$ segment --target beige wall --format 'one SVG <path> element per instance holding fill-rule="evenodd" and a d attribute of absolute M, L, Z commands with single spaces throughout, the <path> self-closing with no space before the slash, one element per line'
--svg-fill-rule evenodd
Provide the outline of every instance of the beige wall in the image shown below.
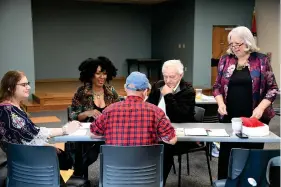
<path fill-rule="evenodd" d="M 280 90 L 280 63 L 281 59 L 280 50 L 281 50 L 280 45 L 280 1 L 278 0 L 256 0 L 255 10 L 256 10 L 257 32 L 257 39 L 258 45 L 261 49 L 261 52 L 265 53 L 268 52 L 272 52 L 272 59 L 271 63 L 274 73 L 276 77 L 279 88 Z"/>

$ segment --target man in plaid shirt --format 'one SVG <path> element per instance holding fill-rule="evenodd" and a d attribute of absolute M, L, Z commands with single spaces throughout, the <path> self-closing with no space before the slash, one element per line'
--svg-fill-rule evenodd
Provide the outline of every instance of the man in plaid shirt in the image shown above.
<path fill-rule="evenodd" d="M 161 140 L 166 143 L 174 145 L 177 141 L 177 139 L 174 128 L 171 125 L 170 121 L 162 110 L 156 106 L 147 102 L 144 102 L 148 91 L 151 87 L 148 80 L 145 75 L 139 72 L 132 72 L 126 79 L 125 89 L 127 93 L 127 97 L 126 100 L 112 104 L 106 108 L 100 116 L 91 124 L 90 129 L 94 136 L 104 137 L 106 144 L 125 146 L 150 145 L 157 144 Z M 169 149 L 164 149 L 164 186 L 168 175 L 170 166 L 173 155 L 169 153 Z"/>
<path fill-rule="evenodd" d="M 126 79 L 125 89 L 127 93 L 127 97 L 125 101 L 119 102 L 112 104 L 105 109 L 100 117 L 97 118 L 91 125 L 91 132 L 95 135 L 104 137 L 107 144 L 114 145 L 127 146 L 148 145 L 157 144 L 160 139 L 169 144 L 175 144 L 177 140 L 174 129 L 164 113 L 161 109 L 154 105 L 143 101 L 147 95 L 148 90 L 151 87 L 148 80 L 145 75 L 139 72 L 132 72 Z"/>

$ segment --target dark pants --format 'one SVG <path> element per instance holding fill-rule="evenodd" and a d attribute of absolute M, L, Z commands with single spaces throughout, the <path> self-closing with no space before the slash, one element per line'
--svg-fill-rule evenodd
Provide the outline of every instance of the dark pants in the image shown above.
<path fill-rule="evenodd" d="M 219 157 L 218 162 L 218 180 L 222 179 L 226 179 L 228 175 L 228 171 L 229 159 L 231 151 L 232 148 L 236 148 L 253 149 L 263 149 L 264 145 L 264 143 L 247 143 L 221 142 L 220 145 Z M 223 120 L 220 122 L 227 123 L 231 123 L 230 119 L 227 118 Z M 267 120 L 261 119 L 259 120 L 266 124 L 269 124 L 270 120 Z"/>
<path fill-rule="evenodd" d="M 165 187 L 166 181 L 167 179 L 173 164 L 173 159 L 175 146 L 173 145 L 171 145 L 164 143 L 163 142 L 164 146 L 164 150 L 163 167 L 163 180 L 164 178 L 163 183 Z"/>
<path fill-rule="evenodd" d="M 80 142 L 76 144 L 75 162 L 74 167 L 74 175 L 77 176 L 82 176 L 87 179 L 88 177 L 88 167 L 98 159 L 98 156 L 100 152 L 100 146 L 105 143 L 101 142 L 95 142 L 94 144 L 90 142 Z"/>

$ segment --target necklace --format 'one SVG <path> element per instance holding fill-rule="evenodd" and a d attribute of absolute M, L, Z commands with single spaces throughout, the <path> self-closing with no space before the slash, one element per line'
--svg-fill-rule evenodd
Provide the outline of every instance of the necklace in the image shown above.
<path fill-rule="evenodd" d="M 245 63 L 241 65 L 238 63 L 237 62 L 236 70 L 240 71 L 240 70 L 244 69 L 247 65 L 248 66 L 249 61 L 247 59 L 246 63 Z"/>
<path fill-rule="evenodd" d="M 101 99 L 99 98 L 105 94 L 102 92 L 100 93 L 94 93 L 94 97 L 95 96 L 98 98 L 96 99 Z"/>

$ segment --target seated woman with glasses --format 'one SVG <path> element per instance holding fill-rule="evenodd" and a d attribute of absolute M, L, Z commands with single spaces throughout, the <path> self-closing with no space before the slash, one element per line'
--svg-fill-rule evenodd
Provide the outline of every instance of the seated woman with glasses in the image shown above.
<path fill-rule="evenodd" d="M 96 59 L 89 58 L 82 62 L 79 67 L 80 75 L 80 81 L 84 84 L 80 87 L 79 87 L 72 100 L 71 110 L 69 118 L 73 120 L 77 120 L 81 122 L 92 122 L 99 116 L 100 116 L 103 110 L 112 103 L 120 101 L 119 97 L 113 86 L 106 84 L 114 78 L 117 74 L 117 70 L 110 60 L 105 57 L 99 57 Z M 76 143 L 76 148 L 81 150 L 79 146 L 83 146 L 83 150 L 87 153 L 78 153 L 76 150 L 75 161 L 75 170 L 74 175 L 87 177 L 88 166 L 97 160 L 99 152 L 100 147 L 100 143 L 95 143 L 93 146 L 93 143 Z"/>
<path fill-rule="evenodd" d="M 218 104 L 218 112 L 220 116 L 220 121 L 226 123 L 231 123 L 231 119 L 235 117 L 250 117 L 259 119 L 263 123 L 268 124 L 275 114 L 272 107 L 272 103 L 275 99 L 278 92 L 278 88 L 268 56 L 258 52 L 259 51 L 254 38 L 250 30 L 242 25 L 233 29 L 228 36 L 229 48 L 227 51 L 228 54 L 221 57 L 218 66 L 218 74 L 213 89 L 213 94 Z M 218 165 L 218 179 L 226 179 L 230 152 L 232 148 L 263 149 L 263 143 L 228 143 L 221 143 L 220 148 Z"/>
<path fill-rule="evenodd" d="M 38 127 L 32 122 L 22 106 L 22 101 L 26 100 L 29 96 L 30 86 L 26 76 L 23 72 L 17 71 L 8 71 L 3 77 L 1 81 L 0 94 L 0 138 L 3 149 L 4 142 L 10 143 L 30 145 L 40 145 L 38 146 L 49 145 L 47 140 L 51 137 L 74 133 L 80 126 L 80 122 L 76 121 L 69 122 L 61 128 L 54 128 Z M 61 150 L 57 149 L 61 169 L 69 169 L 72 167 L 73 161 L 66 158 L 62 155 L 67 155 Z M 70 162 L 66 163 L 67 159 Z"/>

